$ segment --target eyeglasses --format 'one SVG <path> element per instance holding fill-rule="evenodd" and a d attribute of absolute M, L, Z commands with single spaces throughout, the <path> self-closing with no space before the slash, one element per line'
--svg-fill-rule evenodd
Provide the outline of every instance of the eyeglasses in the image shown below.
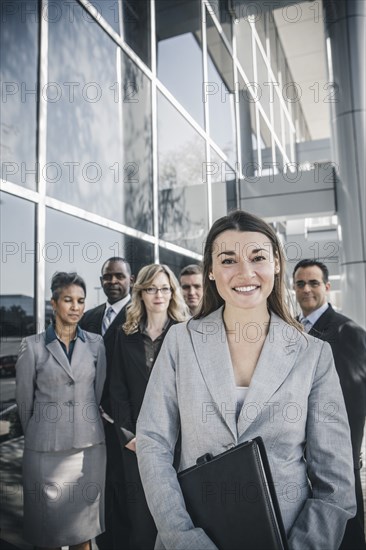
<path fill-rule="evenodd" d="M 306 285 L 308 285 L 312 288 L 316 288 L 320 286 L 322 283 L 321 281 L 315 280 L 305 281 L 299 280 L 301 281 L 297 281 L 294 283 L 297 288 L 301 289 L 305 288 Z"/>
<path fill-rule="evenodd" d="M 160 291 L 163 295 L 166 295 L 172 292 L 172 289 L 169 287 L 164 287 L 160 288 L 154 287 L 149 287 L 143 290 L 148 294 L 152 295 L 156 294 Z"/>

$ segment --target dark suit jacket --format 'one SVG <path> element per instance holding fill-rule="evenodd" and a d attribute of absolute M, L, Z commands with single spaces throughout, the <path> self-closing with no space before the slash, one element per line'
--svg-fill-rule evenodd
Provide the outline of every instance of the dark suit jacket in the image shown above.
<path fill-rule="evenodd" d="M 126 304 L 112 322 L 103 337 L 106 350 L 107 368 L 106 378 L 101 403 L 102 407 L 108 414 L 112 416 L 110 402 L 109 393 L 111 369 L 117 331 L 125 321 L 126 317 Z M 102 330 L 102 323 L 106 306 L 106 304 L 102 304 L 86 312 L 85 313 L 79 324 L 83 329 L 96 334 L 101 334 Z"/>
<path fill-rule="evenodd" d="M 366 414 L 366 332 L 359 326 L 347 317 L 334 311 L 330 303 L 328 308 L 321 316 L 311 329 L 310 334 L 320 339 L 328 342 L 331 346 L 344 397 L 350 426 L 355 469 L 359 468 L 361 448 Z"/>
<path fill-rule="evenodd" d="M 114 419 L 118 437 L 122 448 L 135 436 L 137 420 L 151 372 L 147 369 L 145 350 L 142 334 L 138 332 L 127 336 L 121 328 L 117 333 L 114 356 L 112 364 L 110 383 L 110 394 L 112 413 Z M 165 332 L 164 337 L 172 324 L 176 322 L 171 320 Z"/>

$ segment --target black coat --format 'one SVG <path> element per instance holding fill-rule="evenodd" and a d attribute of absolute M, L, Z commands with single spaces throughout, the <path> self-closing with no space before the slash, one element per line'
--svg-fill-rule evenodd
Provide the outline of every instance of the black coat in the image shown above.
<path fill-rule="evenodd" d="M 114 356 L 110 381 L 110 393 L 112 412 L 119 440 L 122 447 L 135 436 L 137 419 L 139 414 L 151 372 L 147 367 L 145 350 L 143 338 L 140 332 L 128 335 L 120 328 L 117 333 Z M 176 321 L 171 321 L 164 333 L 164 337 L 172 324 Z"/>
<path fill-rule="evenodd" d="M 350 425 L 354 463 L 355 468 L 359 468 L 360 457 L 366 414 L 366 332 L 354 322 L 347 317 L 334 311 L 330 303 L 328 308 L 320 317 L 310 330 L 310 334 L 320 339 L 328 342 L 331 346 L 344 397 Z"/>
<path fill-rule="evenodd" d="M 125 322 L 126 316 L 126 304 L 114 319 L 108 328 L 103 337 L 106 350 L 107 366 L 107 370 L 106 379 L 101 404 L 104 410 L 111 416 L 111 409 L 109 395 L 111 369 L 115 347 L 116 335 L 121 326 Z M 83 329 L 96 334 L 102 334 L 102 323 L 106 307 L 105 303 L 85 312 L 79 324 Z"/>

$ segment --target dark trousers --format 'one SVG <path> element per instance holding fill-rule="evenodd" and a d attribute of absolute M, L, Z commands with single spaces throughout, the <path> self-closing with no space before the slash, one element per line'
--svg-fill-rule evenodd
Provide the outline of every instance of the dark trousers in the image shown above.
<path fill-rule="evenodd" d="M 129 536 L 129 524 L 128 520 L 125 479 L 120 447 L 115 429 L 113 424 L 105 422 L 105 428 L 107 459 L 105 494 L 105 521 L 106 531 L 96 538 L 97 547 L 101 550 L 129 550 L 128 542 Z"/>
<path fill-rule="evenodd" d="M 153 519 L 148 508 L 141 480 L 138 469 L 137 458 L 134 452 L 124 448 L 122 452 L 126 484 L 126 492 L 128 515 L 130 527 L 129 550 L 153 550 L 154 548 L 157 532 Z"/>
<path fill-rule="evenodd" d="M 357 509 L 356 516 L 348 521 L 343 539 L 339 550 L 366 550 L 366 546 L 364 530 L 364 509 L 362 489 L 360 475 L 360 469 L 355 469 L 355 481 L 356 495 Z"/>

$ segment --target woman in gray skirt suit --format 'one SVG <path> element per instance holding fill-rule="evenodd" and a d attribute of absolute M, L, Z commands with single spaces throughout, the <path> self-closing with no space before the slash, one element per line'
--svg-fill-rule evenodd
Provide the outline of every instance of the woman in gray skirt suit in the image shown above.
<path fill-rule="evenodd" d="M 103 340 L 101 336 L 83 331 L 77 325 L 84 312 L 86 289 L 84 280 L 75 273 L 58 272 L 53 276 L 51 285 L 54 322 L 43 333 L 25 338 L 22 342 L 16 368 L 16 397 L 20 418 L 25 436 L 25 447 L 23 461 L 24 512 L 24 538 L 39 548 L 53 549 L 68 546 L 75 550 L 87 550 L 91 549 L 90 540 L 104 531 L 104 507 L 105 452 L 104 433 L 99 411 L 99 404 L 105 378 L 106 364 Z"/>

